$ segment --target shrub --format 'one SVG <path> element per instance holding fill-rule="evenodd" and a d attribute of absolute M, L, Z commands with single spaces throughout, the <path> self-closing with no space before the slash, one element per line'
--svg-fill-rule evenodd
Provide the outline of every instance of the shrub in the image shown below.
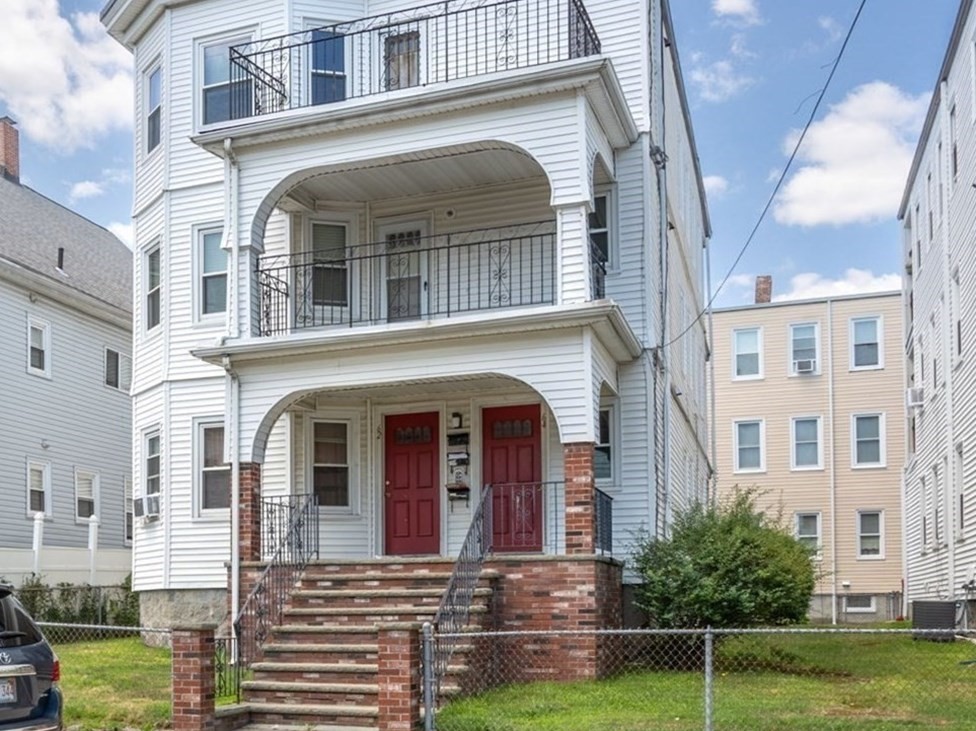
<path fill-rule="evenodd" d="M 753 492 L 738 492 L 721 506 L 695 505 L 677 515 L 669 538 L 659 540 L 646 535 L 638 537 L 633 563 L 644 582 L 636 588 L 636 603 L 647 613 L 654 624 L 662 628 L 741 627 L 788 624 L 802 621 L 806 617 L 815 584 L 815 574 L 808 551 L 775 521 L 756 509 Z"/>

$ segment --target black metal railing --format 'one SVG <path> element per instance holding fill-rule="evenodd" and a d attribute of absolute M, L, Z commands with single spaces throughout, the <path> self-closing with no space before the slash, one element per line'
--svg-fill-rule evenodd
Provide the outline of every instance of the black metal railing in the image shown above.
<path fill-rule="evenodd" d="M 260 527 L 261 543 L 261 557 L 273 556 L 281 544 L 287 541 L 295 513 L 300 509 L 308 497 L 303 494 L 292 494 L 282 496 L 262 497 L 260 502 L 261 508 L 261 523 Z"/>
<path fill-rule="evenodd" d="M 544 482 L 516 483 L 497 483 L 492 486 L 493 506 L 492 540 L 495 553 L 506 552 L 530 553 L 547 551 L 555 553 L 562 549 L 564 541 L 564 528 L 565 486 L 563 482 Z"/>
<path fill-rule="evenodd" d="M 434 621 L 434 627 L 443 632 L 461 632 L 469 621 L 472 599 L 480 579 L 483 562 L 492 550 L 492 486 L 488 485 L 483 488 L 479 502 L 473 516 L 444 594 L 441 599 Z M 438 643 L 434 658 L 435 676 L 438 681 L 444 677 L 457 640 Z"/>
<path fill-rule="evenodd" d="M 598 54 L 601 44 L 581 0 L 450 0 L 241 44 L 230 48 L 229 106 L 231 118 L 238 119 L 345 100 Z"/>
<path fill-rule="evenodd" d="M 227 701 L 240 702 L 241 681 L 243 674 L 243 668 L 237 654 L 237 639 L 230 637 L 215 638 L 214 642 L 215 660 L 215 695 L 217 699 Z"/>
<path fill-rule="evenodd" d="M 554 221 L 514 225 L 505 229 L 483 229 L 430 236 L 409 232 L 386 241 L 291 254 L 262 256 L 258 262 L 257 279 L 260 292 L 260 335 L 275 335 L 309 327 L 348 326 L 427 319 L 477 311 L 551 304 L 557 299 Z"/>
<path fill-rule="evenodd" d="M 294 506 L 288 524 L 288 528 L 268 560 L 268 564 L 243 604 L 234 622 L 235 634 L 238 640 L 238 650 L 237 661 L 244 667 L 249 667 L 274 626 L 280 623 L 284 607 L 296 585 L 297 580 L 310 560 L 318 556 L 319 537 L 318 530 L 317 502 L 314 495 L 306 495 Z"/>
<path fill-rule="evenodd" d="M 595 526 L 594 549 L 604 555 L 613 555 L 613 497 L 598 488 L 594 490 Z"/>

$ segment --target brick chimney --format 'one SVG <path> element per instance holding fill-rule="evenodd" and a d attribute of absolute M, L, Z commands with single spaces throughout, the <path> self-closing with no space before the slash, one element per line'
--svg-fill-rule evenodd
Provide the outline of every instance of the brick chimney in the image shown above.
<path fill-rule="evenodd" d="M 755 304 L 765 304 L 771 302 L 772 290 L 773 283 L 771 275 L 758 275 L 755 281 Z"/>
<path fill-rule="evenodd" d="M 19 133 L 15 126 L 16 122 L 7 115 L 0 119 L 0 175 L 15 183 L 19 183 Z"/>

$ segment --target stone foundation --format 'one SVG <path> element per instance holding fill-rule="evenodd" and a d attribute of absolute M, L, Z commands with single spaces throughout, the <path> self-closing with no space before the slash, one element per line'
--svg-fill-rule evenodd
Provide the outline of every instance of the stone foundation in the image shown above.
<path fill-rule="evenodd" d="M 140 609 L 140 623 L 142 627 L 167 629 L 179 625 L 211 624 L 220 625 L 226 619 L 228 602 L 226 589 L 183 589 L 181 590 L 160 590 L 139 592 Z"/>

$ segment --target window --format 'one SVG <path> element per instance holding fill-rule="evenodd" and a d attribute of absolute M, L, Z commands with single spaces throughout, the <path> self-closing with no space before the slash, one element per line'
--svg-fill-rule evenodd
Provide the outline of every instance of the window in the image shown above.
<path fill-rule="evenodd" d="M 613 479 L 613 447 L 614 427 L 613 423 L 614 411 L 612 407 L 600 408 L 599 415 L 599 433 L 594 452 L 594 477 L 598 480 L 608 481 Z"/>
<path fill-rule="evenodd" d="M 227 253 L 222 247 L 222 228 L 198 231 L 198 263 L 199 271 L 198 310 L 200 318 L 225 313 L 227 305 L 227 278 L 228 258 Z"/>
<path fill-rule="evenodd" d="M 131 545 L 133 538 L 134 515 L 133 510 L 133 497 L 132 482 L 130 477 L 123 478 L 123 513 L 124 517 L 123 534 L 123 540 L 126 545 Z"/>
<path fill-rule="evenodd" d="M 846 595 L 844 598 L 844 611 L 850 613 L 873 613 L 876 611 L 875 602 L 875 597 L 872 595 Z"/>
<path fill-rule="evenodd" d="M 611 199 L 608 193 L 595 194 L 593 201 L 593 209 L 588 215 L 588 226 L 590 246 L 590 256 L 593 262 L 594 282 L 594 299 L 602 299 L 606 294 L 604 276 L 612 263 L 610 247 L 610 227 Z"/>
<path fill-rule="evenodd" d="M 417 30 L 385 36 L 384 41 L 384 68 L 385 72 L 384 85 L 385 90 L 394 90 L 417 86 L 420 82 L 420 35 Z"/>
<path fill-rule="evenodd" d="M 32 318 L 28 318 L 28 339 L 27 372 L 36 375 L 51 378 L 51 329 L 49 323 Z"/>
<path fill-rule="evenodd" d="M 321 29 L 313 29 L 311 33 L 311 89 L 313 105 L 342 101 L 346 98 L 346 87 L 347 79 L 346 68 L 345 39 L 343 35 L 335 32 Z"/>
<path fill-rule="evenodd" d="M 929 493 L 926 478 L 923 474 L 920 478 L 920 486 L 921 508 L 921 552 L 924 553 L 929 544 Z"/>
<path fill-rule="evenodd" d="M 818 356 L 818 327 L 816 323 L 790 324 L 791 360 L 791 373 L 795 374 L 804 373 L 814 373 L 819 371 Z"/>
<path fill-rule="evenodd" d="M 157 246 L 146 254 L 146 327 L 148 331 L 159 325 L 161 313 L 161 257 L 160 250 Z"/>
<path fill-rule="evenodd" d="M 956 120 L 956 106 L 953 102 L 949 116 L 949 128 L 951 148 L 950 151 L 950 163 L 951 181 L 954 182 L 958 179 L 959 166 L 958 168 L 958 150 Z"/>
<path fill-rule="evenodd" d="M 881 334 L 881 321 L 879 316 L 853 318 L 850 325 L 851 349 L 851 370 L 870 369 L 882 367 Z"/>
<path fill-rule="evenodd" d="M 881 414 L 873 414 L 869 415 L 856 415 L 852 416 L 853 426 L 853 467 L 875 467 L 884 466 L 885 460 L 883 430 L 883 419 Z"/>
<path fill-rule="evenodd" d="M 129 391 L 131 383 L 131 359 L 130 357 L 110 348 L 105 348 L 104 376 L 104 383 L 108 386 L 125 392 Z"/>
<path fill-rule="evenodd" d="M 965 488 L 964 473 L 964 458 L 963 445 L 961 442 L 956 444 L 954 452 L 954 480 L 955 492 L 958 497 L 958 502 L 955 526 L 955 535 L 956 539 L 962 538 L 965 526 L 964 503 L 964 492 Z"/>
<path fill-rule="evenodd" d="M 312 301 L 315 306 L 344 307 L 348 305 L 348 285 L 346 251 L 347 237 L 347 228 L 345 224 L 313 223 L 311 229 L 312 254 L 314 263 L 313 272 Z"/>
<path fill-rule="evenodd" d="M 27 461 L 27 516 L 30 517 L 39 512 L 49 517 L 52 516 L 50 463 Z"/>
<path fill-rule="evenodd" d="M 762 336 L 760 328 L 748 328 L 733 330 L 733 379 L 762 378 Z"/>
<path fill-rule="evenodd" d="M 200 498 L 200 510 L 221 510 L 230 508 L 230 465 L 224 461 L 224 423 L 200 423 L 198 427 L 198 443 L 197 448 L 199 472 Z"/>
<path fill-rule="evenodd" d="M 98 477 L 97 473 L 79 470 L 75 470 L 75 489 L 76 519 L 80 521 L 86 521 L 90 518 L 97 515 Z"/>
<path fill-rule="evenodd" d="M 883 558 L 883 515 L 881 511 L 859 511 L 857 515 L 858 535 L 858 556 L 862 558 Z"/>
<path fill-rule="evenodd" d="M 143 495 L 159 495 L 161 486 L 160 477 L 160 436 L 157 430 L 146 435 L 145 440 L 145 457 L 144 474 Z"/>
<path fill-rule="evenodd" d="M 940 380 L 939 373 L 938 347 L 935 346 L 939 341 L 938 322 L 937 311 L 933 311 L 930 320 L 932 351 L 931 363 L 932 379 L 932 397 L 934 398 Z"/>
<path fill-rule="evenodd" d="M 202 120 L 205 125 L 249 116 L 252 111 L 252 83 L 243 70 L 238 68 L 232 72 L 230 57 L 230 47 L 248 43 L 251 39 L 247 37 L 238 37 L 207 45 L 202 48 Z"/>
<path fill-rule="evenodd" d="M 162 71 L 159 67 L 148 74 L 146 81 L 147 103 L 146 129 L 147 153 L 151 152 L 160 144 L 161 134 L 161 93 Z"/>
<path fill-rule="evenodd" d="M 931 172 L 928 172 L 926 181 L 928 225 L 928 245 L 930 246 L 934 236 L 934 215 L 933 211 L 934 203 L 932 183 L 932 176 Z"/>
<path fill-rule="evenodd" d="M 819 553 L 821 545 L 821 532 L 820 521 L 821 517 L 819 512 L 811 513 L 797 513 L 795 516 L 795 533 L 797 541 L 807 549 L 811 556 L 815 556 Z"/>
<path fill-rule="evenodd" d="M 763 420 L 750 420 L 734 422 L 735 442 L 735 472 L 756 472 L 764 470 L 763 447 Z"/>
<path fill-rule="evenodd" d="M 822 465 L 820 443 L 821 421 L 820 417 L 793 417 L 792 422 L 792 469 L 820 469 Z"/>
<path fill-rule="evenodd" d="M 958 266 L 953 271 L 951 279 L 950 305 L 951 309 L 951 314 L 954 323 L 952 335 L 955 360 L 957 365 L 962 358 L 963 352 L 963 342 L 960 293 L 960 276 Z"/>
<path fill-rule="evenodd" d="M 350 507 L 350 493 L 349 440 L 350 423 L 345 421 L 313 421 L 312 480 L 312 487 L 319 506 L 328 507 Z"/>

